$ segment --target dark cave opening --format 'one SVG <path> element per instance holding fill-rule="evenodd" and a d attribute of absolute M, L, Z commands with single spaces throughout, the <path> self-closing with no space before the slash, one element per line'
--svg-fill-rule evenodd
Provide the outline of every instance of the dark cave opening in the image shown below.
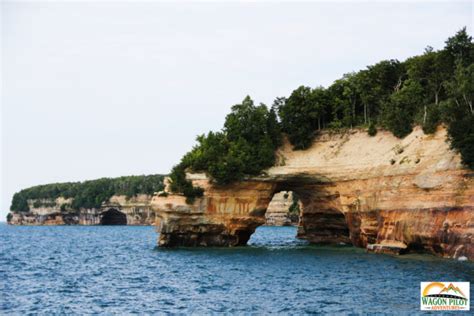
<path fill-rule="evenodd" d="M 100 221 L 100 225 L 127 225 L 127 219 L 125 214 L 121 212 L 114 208 L 112 208 L 107 211 L 102 213 L 101 219 Z"/>

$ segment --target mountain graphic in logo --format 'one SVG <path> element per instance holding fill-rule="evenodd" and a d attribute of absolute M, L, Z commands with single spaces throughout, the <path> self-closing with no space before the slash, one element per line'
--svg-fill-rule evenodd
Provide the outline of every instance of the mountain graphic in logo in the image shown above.
<path fill-rule="evenodd" d="M 443 288 L 439 294 L 443 294 L 444 293 L 453 295 L 457 295 L 460 298 L 466 298 L 466 295 L 457 287 L 455 287 L 451 282 L 448 287 Z"/>
<path fill-rule="evenodd" d="M 459 289 L 460 288 L 455 286 L 451 283 L 446 287 L 443 283 L 437 282 L 433 282 L 425 288 L 423 295 L 425 297 L 437 297 L 448 298 L 461 299 L 465 300 L 467 299 L 465 294 Z M 433 293 L 434 288 L 441 288 L 441 290 L 437 293 Z"/>

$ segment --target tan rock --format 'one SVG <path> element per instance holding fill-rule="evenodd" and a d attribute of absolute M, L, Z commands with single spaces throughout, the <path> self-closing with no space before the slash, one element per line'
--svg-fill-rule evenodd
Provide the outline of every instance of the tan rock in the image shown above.
<path fill-rule="evenodd" d="M 466 257 L 474 261 L 474 172 L 462 168 L 459 155 L 451 150 L 446 140 L 446 130 L 440 127 L 434 135 L 425 135 L 420 128 L 415 128 L 411 134 L 400 140 L 388 132 L 379 131 L 375 137 L 369 137 L 365 131 L 358 130 L 343 134 L 322 133 L 308 150 L 294 152 L 287 141 L 277 152 L 280 163 L 266 171 L 267 176 L 254 178 L 226 186 L 216 186 L 209 182 L 205 175 L 199 174 L 188 175 L 194 184 L 205 188 L 204 196 L 196 200 L 193 205 L 186 205 L 184 197 L 172 194 L 167 197 L 154 197 L 151 203 L 161 221 L 160 246 L 195 246 L 202 245 L 225 246 L 244 245 L 257 227 L 265 223 L 265 212 L 274 194 L 283 191 L 292 191 L 299 196 L 302 207 L 297 236 L 315 243 L 349 243 L 364 248 L 370 245 L 369 250 L 377 251 L 398 249 L 402 252 L 424 251 L 447 257 Z"/>
<path fill-rule="evenodd" d="M 131 198 L 121 195 L 116 195 L 111 197 L 108 202 L 103 204 L 101 208 L 83 209 L 76 211 L 69 210 L 65 211 L 61 210 L 61 205 L 66 205 L 71 203 L 73 199 L 58 198 L 54 200 L 40 200 L 42 206 L 34 207 L 36 200 L 29 200 L 30 213 L 11 213 L 8 223 L 14 225 L 97 225 L 101 224 L 101 220 L 108 211 L 114 209 L 124 214 L 126 218 L 126 225 L 154 225 L 158 221 L 155 217 L 155 213 L 150 204 L 153 196 L 141 194 Z"/>
<path fill-rule="evenodd" d="M 290 214 L 290 208 L 292 205 L 294 200 L 293 197 L 293 192 L 283 191 L 282 192 L 276 193 L 269 204 L 265 216 L 266 221 L 264 225 L 273 226 L 287 226 L 296 225 L 298 221 L 297 214 Z"/>

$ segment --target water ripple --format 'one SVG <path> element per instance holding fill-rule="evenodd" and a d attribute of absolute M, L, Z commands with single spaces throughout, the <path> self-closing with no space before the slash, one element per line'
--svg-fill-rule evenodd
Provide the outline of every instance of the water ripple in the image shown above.
<path fill-rule="evenodd" d="M 226 248 L 186 248 L 174 250 L 156 248 L 156 234 L 153 227 L 14 227 L 0 224 L 0 312 L 8 314 L 137 314 L 175 313 L 179 314 L 228 313 L 258 314 L 271 312 L 279 314 L 350 313 L 396 313 L 417 314 L 419 309 L 419 282 L 430 280 L 474 281 L 474 264 L 467 262 L 460 262 L 419 255 L 396 257 L 366 254 L 363 250 L 349 247 L 315 247 L 294 238 L 296 231 L 291 227 L 262 227 L 252 236 L 248 247 Z"/>

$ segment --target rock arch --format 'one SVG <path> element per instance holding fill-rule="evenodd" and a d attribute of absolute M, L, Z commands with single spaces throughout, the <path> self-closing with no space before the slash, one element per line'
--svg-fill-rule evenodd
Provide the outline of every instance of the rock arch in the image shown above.
<path fill-rule="evenodd" d="M 310 149 L 294 152 L 289 144 L 285 143 L 278 153 L 285 158 L 285 164 L 271 168 L 264 175 L 224 186 L 218 186 L 210 182 L 204 174 L 187 174 L 188 179 L 204 189 L 204 197 L 196 199 L 192 205 L 187 204 L 183 195 L 154 196 L 151 204 L 161 224 L 157 226 L 160 233 L 159 245 L 164 247 L 185 246 L 244 246 L 256 228 L 265 223 L 265 212 L 275 192 L 292 191 L 299 195 L 303 206 L 297 236 L 313 243 L 346 243 L 365 248 L 369 251 L 399 254 L 411 251 L 423 251 L 446 257 L 466 257 L 474 261 L 474 177 L 472 171 L 463 168 L 458 154 L 450 150 L 446 140 L 446 130 L 440 129 L 433 135 L 424 135 L 420 128 L 416 128 L 413 133 L 401 140 L 386 132 L 380 130 L 376 137 L 369 137 L 365 131 L 354 131 L 344 134 L 321 134 Z"/>
<path fill-rule="evenodd" d="M 332 182 L 327 179 L 312 176 L 312 179 L 301 178 L 281 179 L 251 179 L 230 185 L 221 187 L 209 184 L 205 178 L 198 181 L 205 190 L 204 196 L 198 199 L 191 205 L 186 204 L 185 197 L 171 194 L 167 197 L 153 197 L 153 205 L 160 223 L 157 227 L 160 232 L 159 246 L 165 247 L 188 246 L 242 246 L 246 244 L 257 227 L 265 223 L 265 212 L 275 192 L 286 191 L 293 191 L 299 196 L 302 206 L 296 237 L 318 244 L 349 244 L 379 253 L 401 254 L 411 251 L 420 251 L 446 256 L 474 258 L 474 246 L 472 242 L 472 228 L 470 223 L 474 220 L 474 207 L 426 209 L 382 209 L 383 206 L 389 208 L 391 203 L 397 206 L 406 201 L 401 199 L 399 195 L 385 191 L 384 183 L 375 178 L 353 181 Z M 409 181 L 398 189 L 404 193 L 414 185 Z M 426 199 L 429 192 L 421 191 L 417 198 Z M 383 189 L 377 193 L 372 188 Z"/>
<path fill-rule="evenodd" d="M 340 202 L 340 197 L 338 193 L 327 190 L 327 183 L 321 183 L 317 180 L 295 179 L 271 181 L 265 180 L 250 180 L 231 185 L 221 187 L 208 185 L 204 197 L 196 200 L 194 204 L 190 205 L 185 204 L 183 196 L 170 196 L 165 199 L 156 198 L 157 216 L 162 219 L 159 245 L 164 246 L 240 246 L 245 245 L 257 227 L 265 223 L 265 212 L 274 194 L 283 191 L 293 191 L 300 199 L 302 208 L 300 214 L 297 237 L 314 243 L 329 244 L 351 244 L 350 228 Z M 159 200 L 166 203 L 158 206 Z"/>

